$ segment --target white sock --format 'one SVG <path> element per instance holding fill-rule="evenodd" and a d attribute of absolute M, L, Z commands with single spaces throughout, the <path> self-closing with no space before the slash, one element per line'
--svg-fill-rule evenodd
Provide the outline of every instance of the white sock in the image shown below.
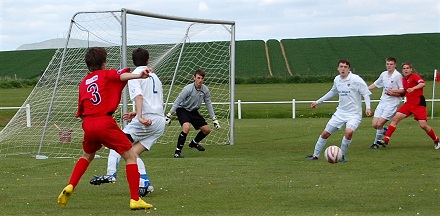
<path fill-rule="evenodd" d="M 139 187 L 144 187 L 148 184 L 147 183 L 149 184 L 149 180 L 148 176 L 146 172 L 146 168 L 144 163 L 141 158 L 137 158 L 138 172 L 139 170 L 140 176 Z"/>
<path fill-rule="evenodd" d="M 325 145 L 326 145 L 327 139 L 325 139 L 320 136 L 319 137 L 315 145 L 315 147 L 313 155 L 314 155 L 318 157 L 319 157 L 320 153 Z"/>
<path fill-rule="evenodd" d="M 345 139 L 347 138 L 344 135 L 343 138 L 341 142 L 341 147 L 342 155 L 346 155 L 345 154 L 348 148 L 352 141 L 352 140 Z"/>
<path fill-rule="evenodd" d="M 121 156 L 115 151 L 111 149 L 110 148 L 109 157 L 108 155 L 108 160 L 107 175 L 112 175 L 116 173 L 117 169 L 117 167 L 121 158 Z"/>
<path fill-rule="evenodd" d="M 376 144 L 378 140 L 381 140 L 384 132 L 384 131 L 383 127 L 382 129 L 377 129 L 376 131 L 376 135 L 375 139 L 374 144 Z"/>

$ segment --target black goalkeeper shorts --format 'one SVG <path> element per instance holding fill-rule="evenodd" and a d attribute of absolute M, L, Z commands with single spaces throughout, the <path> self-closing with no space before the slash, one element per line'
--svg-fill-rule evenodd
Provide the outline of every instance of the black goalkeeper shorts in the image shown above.
<path fill-rule="evenodd" d="M 178 118 L 180 125 L 182 125 L 187 122 L 188 122 L 193 125 L 193 127 L 197 130 L 201 127 L 208 124 L 207 123 L 206 120 L 201 116 L 197 110 L 191 111 L 189 111 L 183 108 L 177 108 L 176 110 L 176 114 Z"/>

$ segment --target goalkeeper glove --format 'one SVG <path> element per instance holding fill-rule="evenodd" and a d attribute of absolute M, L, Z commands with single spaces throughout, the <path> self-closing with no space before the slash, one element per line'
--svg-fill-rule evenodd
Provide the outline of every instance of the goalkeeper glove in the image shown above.
<path fill-rule="evenodd" d="M 171 123 L 171 120 L 172 114 L 168 113 L 166 116 L 165 121 L 167 122 L 165 122 L 168 127 Z"/>
<path fill-rule="evenodd" d="M 215 129 L 218 130 L 221 128 L 221 127 L 216 117 L 214 116 L 212 119 L 214 126 Z"/>

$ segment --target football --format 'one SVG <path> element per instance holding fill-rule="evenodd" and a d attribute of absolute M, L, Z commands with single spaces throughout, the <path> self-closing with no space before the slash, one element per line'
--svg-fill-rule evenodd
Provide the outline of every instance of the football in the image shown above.
<path fill-rule="evenodd" d="M 342 153 L 341 149 L 337 146 L 332 145 L 332 146 L 327 147 L 324 154 L 326 160 L 330 163 L 337 163 L 342 157 Z"/>

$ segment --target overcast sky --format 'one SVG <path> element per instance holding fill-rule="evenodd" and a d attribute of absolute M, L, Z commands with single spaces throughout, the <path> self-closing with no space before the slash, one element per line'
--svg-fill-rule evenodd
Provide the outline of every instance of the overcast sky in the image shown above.
<path fill-rule="evenodd" d="M 236 40 L 255 40 L 308 38 L 398 34 L 417 33 L 440 33 L 440 0 L 173 0 L 31 0 L 1 0 L 1 20 L 0 51 L 14 50 L 24 44 L 40 42 L 52 39 L 65 37 L 69 27 L 70 20 L 76 12 L 114 10 L 124 8 L 168 15 L 184 17 L 236 21 Z"/>

